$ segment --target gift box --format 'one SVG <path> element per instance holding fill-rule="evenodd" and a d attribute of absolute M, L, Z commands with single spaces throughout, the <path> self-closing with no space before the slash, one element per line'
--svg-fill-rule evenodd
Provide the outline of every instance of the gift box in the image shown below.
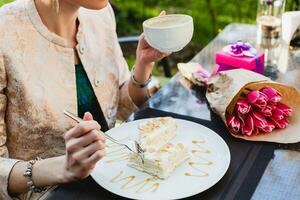
<path fill-rule="evenodd" d="M 264 54 L 262 53 L 257 52 L 255 48 L 253 48 L 249 43 L 241 42 L 243 41 L 239 41 L 235 43 L 233 43 L 225 47 L 220 51 L 216 52 L 216 57 L 217 71 L 223 71 L 233 69 L 241 68 L 253 71 L 262 74 L 264 73 Z"/>

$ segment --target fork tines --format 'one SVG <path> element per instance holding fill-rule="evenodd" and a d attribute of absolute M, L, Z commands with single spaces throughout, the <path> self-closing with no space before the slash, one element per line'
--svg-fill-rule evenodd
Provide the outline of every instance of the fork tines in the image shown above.
<path fill-rule="evenodd" d="M 144 162 L 144 151 L 138 142 L 135 140 L 134 143 L 135 141 L 135 145 L 137 152 L 141 158 L 143 164 Z"/>

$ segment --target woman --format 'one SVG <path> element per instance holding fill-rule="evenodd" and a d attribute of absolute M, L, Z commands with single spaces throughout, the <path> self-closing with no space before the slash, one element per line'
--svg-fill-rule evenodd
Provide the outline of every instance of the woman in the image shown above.
<path fill-rule="evenodd" d="M 117 40 L 114 15 L 108 0 L 19 0 L 0 8 L 0 184 L 0 199 L 9 199 L 13 198 L 26 199 L 34 199 L 46 192 L 48 187 L 82 179 L 88 176 L 97 162 L 105 155 L 105 139 L 101 133 L 114 125 L 117 116 L 124 119 L 146 101 L 148 96 L 146 87 L 153 67 L 153 62 L 167 56 L 150 47 L 142 36 L 139 42 L 136 57 L 135 70 L 130 74 Z M 84 119 L 81 123 L 77 124 L 63 116 L 64 109 L 76 112 Z M 34 160 L 39 156 L 43 160 Z"/>

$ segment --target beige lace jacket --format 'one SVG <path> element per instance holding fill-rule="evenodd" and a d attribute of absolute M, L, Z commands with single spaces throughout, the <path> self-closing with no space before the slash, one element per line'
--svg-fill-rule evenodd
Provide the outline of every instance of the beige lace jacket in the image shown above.
<path fill-rule="evenodd" d="M 18 0 L 10 4 L 6 5 L 0 9 L 0 199 L 10 199 L 7 190 L 8 177 L 11 170 L 17 160 L 29 160 L 38 156 L 45 158 L 64 154 L 64 141 L 62 136 L 65 131 L 74 126 L 74 122 L 64 116 L 62 112 L 65 108 L 76 113 L 77 109 L 74 54 L 73 49 L 67 47 L 66 40 L 48 31 L 40 19 L 33 0 Z M 114 126 L 117 114 L 121 118 L 125 118 L 137 108 L 132 101 L 128 93 L 129 72 L 117 40 L 114 15 L 110 5 L 99 11 L 80 9 L 78 19 L 80 23 L 77 38 L 78 44 L 76 48 L 81 61 L 87 73 L 110 128 Z M 23 194 L 19 199 L 35 199 L 31 194 Z"/>

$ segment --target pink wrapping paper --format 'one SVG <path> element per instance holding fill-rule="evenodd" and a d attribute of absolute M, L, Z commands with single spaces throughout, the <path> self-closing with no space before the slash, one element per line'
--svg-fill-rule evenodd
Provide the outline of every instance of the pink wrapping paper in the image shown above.
<path fill-rule="evenodd" d="M 216 54 L 216 64 L 220 65 L 217 67 L 219 67 L 218 71 L 223 71 L 231 69 L 240 68 L 241 68 L 257 72 L 262 74 L 264 71 L 264 54 L 262 53 L 258 53 L 258 58 L 253 57 L 241 56 L 233 56 L 223 51 L 218 51 Z M 258 64 L 256 59 L 259 59 L 259 63 Z"/>

